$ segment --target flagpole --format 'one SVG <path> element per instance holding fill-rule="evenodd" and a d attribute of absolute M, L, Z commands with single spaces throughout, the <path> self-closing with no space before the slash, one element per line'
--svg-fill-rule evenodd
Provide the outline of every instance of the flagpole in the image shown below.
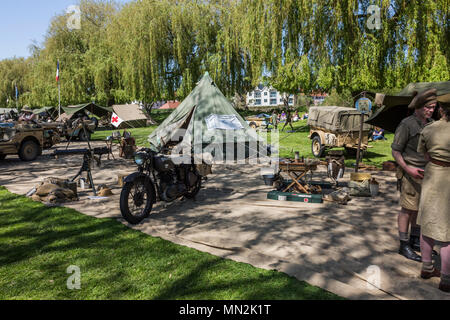
<path fill-rule="evenodd" d="M 59 98 L 58 96 L 59 102 L 59 119 L 61 115 L 61 104 L 60 89 L 60 83 L 58 80 L 58 94 Z"/>
<path fill-rule="evenodd" d="M 18 109 L 18 94 L 17 81 L 15 81 L 15 91 L 16 109 Z"/>
<path fill-rule="evenodd" d="M 59 105 L 58 109 L 59 119 L 61 116 L 61 100 L 60 87 L 61 89 L 60 82 L 59 71 L 60 67 L 59 63 L 59 59 L 58 58 L 57 67 L 57 74 L 56 78 L 58 85 L 58 105 Z"/>

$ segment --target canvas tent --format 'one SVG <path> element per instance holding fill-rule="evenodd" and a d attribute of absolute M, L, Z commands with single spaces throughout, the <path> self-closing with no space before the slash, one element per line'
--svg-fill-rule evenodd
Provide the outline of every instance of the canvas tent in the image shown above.
<path fill-rule="evenodd" d="M 161 110 L 174 109 L 178 108 L 178 107 L 180 104 L 180 102 L 176 101 L 168 101 L 168 102 L 164 104 L 164 105 L 159 108 Z"/>
<path fill-rule="evenodd" d="M 115 114 L 125 121 L 118 128 L 125 128 L 129 127 L 134 128 L 141 127 L 145 127 L 147 123 L 148 118 L 145 114 L 140 108 L 140 106 L 136 104 L 129 104 L 125 105 L 115 105 L 111 108 Z"/>
<path fill-rule="evenodd" d="M 437 89 L 438 101 L 439 103 L 450 104 L 450 81 L 444 82 L 424 82 L 408 84 L 401 92 L 396 95 L 386 95 L 378 92 L 375 97 L 375 103 L 383 107 L 365 122 L 377 126 L 394 133 L 396 128 L 401 121 L 413 112 L 413 110 L 408 110 L 407 106 L 409 105 L 413 98 L 414 91 L 421 92 L 433 88 Z M 434 112 L 437 113 L 437 108 Z"/>
<path fill-rule="evenodd" d="M 160 151 L 165 145 L 174 144 L 178 153 L 186 154 L 190 152 L 197 158 L 209 155 L 215 159 L 211 162 L 217 163 L 226 160 L 239 160 L 263 158 L 267 155 L 267 149 L 261 137 L 259 137 L 255 130 L 251 129 L 246 122 L 236 111 L 231 104 L 221 92 L 207 72 L 190 94 L 149 137 L 151 148 L 156 151 Z"/>
<path fill-rule="evenodd" d="M 56 107 L 51 106 L 49 107 L 44 107 L 36 109 L 33 109 L 33 113 L 38 115 L 45 112 L 49 114 L 52 119 L 54 119 L 58 117 L 58 108 Z"/>
<path fill-rule="evenodd" d="M 75 105 L 63 107 L 60 108 L 65 112 L 61 114 L 61 116 L 56 120 L 58 121 L 62 121 L 70 119 L 74 115 L 78 112 L 81 111 L 88 111 L 92 114 L 97 116 L 100 117 L 108 116 L 112 112 L 112 108 L 108 107 L 104 107 L 97 105 L 94 103 L 87 103 L 85 104 Z"/>

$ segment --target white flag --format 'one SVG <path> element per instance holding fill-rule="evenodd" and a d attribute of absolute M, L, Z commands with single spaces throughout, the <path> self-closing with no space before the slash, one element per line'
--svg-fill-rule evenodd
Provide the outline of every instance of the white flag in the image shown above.
<path fill-rule="evenodd" d="M 113 112 L 111 119 L 111 124 L 115 126 L 117 128 L 119 127 L 122 122 L 124 122 L 124 120 L 122 120 L 119 116 L 114 113 Z"/>

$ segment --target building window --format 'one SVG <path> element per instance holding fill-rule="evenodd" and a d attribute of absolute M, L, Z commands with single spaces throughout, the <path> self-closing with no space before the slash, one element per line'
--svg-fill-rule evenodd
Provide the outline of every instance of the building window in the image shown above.
<path fill-rule="evenodd" d="M 261 99 L 256 99 L 255 101 L 255 105 L 261 105 Z"/>
<path fill-rule="evenodd" d="M 289 100 L 289 104 L 292 104 L 293 103 L 293 99 L 291 97 Z"/>
<path fill-rule="evenodd" d="M 250 98 L 252 96 L 252 92 L 250 92 L 249 94 Z"/>
<path fill-rule="evenodd" d="M 276 105 L 277 103 L 277 99 L 270 99 L 270 104 L 272 105 Z"/>
<path fill-rule="evenodd" d="M 275 91 L 270 91 L 270 97 L 272 98 L 276 98 L 277 94 L 277 92 Z"/>
<path fill-rule="evenodd" d="M 264 99 L 264 103 L 267 103 L 268 100 L 266 99 Z"/>
<path fill-rule="evenodd" d="M 261 96 L 261 92 L 257 91 L 255 93 L 255 98 L 260 98 Z"/>
<path fill-rule="evenodd" d="M 264 96 L 267 96 L 267 92 L 264 92 Z"/>

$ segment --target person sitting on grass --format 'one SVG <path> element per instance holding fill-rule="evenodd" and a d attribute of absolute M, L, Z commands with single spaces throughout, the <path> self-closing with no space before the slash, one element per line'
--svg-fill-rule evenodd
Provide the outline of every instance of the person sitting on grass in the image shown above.
<path fill-rule="evenodd" d="M 375 127 L 375 128 L 372 134 L 372 139 L 373 141 L 382 140 L 387 140 L 384 136 L 384 129 L 383 129 L 379 127 Z"/>

